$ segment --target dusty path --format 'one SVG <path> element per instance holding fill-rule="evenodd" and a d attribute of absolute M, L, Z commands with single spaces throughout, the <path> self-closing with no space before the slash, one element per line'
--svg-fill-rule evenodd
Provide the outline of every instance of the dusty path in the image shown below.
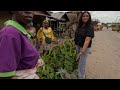
<path fill-rule="evenodd" d="M 109 31 L 104 28 L 104 31 L 101 31 L 95 32 L 95 38 L 93 39 L 92 54 L 89 54 L 87 61 L 87 66 L 86 71 L 87 79 L 120 79 L 120 33 L 113 31 L 109 30 Z"/>

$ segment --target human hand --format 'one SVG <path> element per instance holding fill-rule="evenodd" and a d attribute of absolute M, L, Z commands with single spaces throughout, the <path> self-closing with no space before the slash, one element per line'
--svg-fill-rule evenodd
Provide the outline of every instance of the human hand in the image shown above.
<path fill-rule="evenodd" d="M 81 51 L 77 56 L 76 60 L 77 62 L 80 58 L 82 54 Z"/>
<path fill-rule="evenodd" d="M 40 67 L 44 65 L 44 61 L 42 59 L 38 59 L 38 61 L 36 65 L 36 68 Z"/>

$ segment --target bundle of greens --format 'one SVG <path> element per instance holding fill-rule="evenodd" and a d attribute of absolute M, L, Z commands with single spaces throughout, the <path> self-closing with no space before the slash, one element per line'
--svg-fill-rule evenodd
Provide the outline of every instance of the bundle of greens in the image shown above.
<path fill-rule="evenodd" d="M 43 61 L 44 59 L 45 64 L 44 66 L 39 68 L 39 77 L 42 79 L 77 79 L 78 77 L 78 70 L 77 72 L 78 66 L 78 62 L 74 60 L 76 60 L 76 54 L 77 56 L 76 51 L 74 45 L 74 41 L 72 40 L 67 40 L 65 41 L 56 48 L 51 48 L 48 54 L 46 55 L 45 53 L 42 57 Z"/>

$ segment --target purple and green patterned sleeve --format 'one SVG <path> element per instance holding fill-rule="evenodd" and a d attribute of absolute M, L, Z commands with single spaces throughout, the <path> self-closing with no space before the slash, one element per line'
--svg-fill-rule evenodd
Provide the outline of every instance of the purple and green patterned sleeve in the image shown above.
<path fill-rule="evenodd" d="M 3 35 L 5 36 L 0 37 L 0 77 L 10 77 L 15 75 L 15 72 L 17 68 L 17 64 L 20 58 L 21 47 L 19 46 L 21 46 L 19 41 L 15 38 L 9 36 Z"/>

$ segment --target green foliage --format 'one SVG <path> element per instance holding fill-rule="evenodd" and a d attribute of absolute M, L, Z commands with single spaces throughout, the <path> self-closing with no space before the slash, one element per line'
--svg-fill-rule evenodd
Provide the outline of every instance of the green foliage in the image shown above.
<path fill-rule="evenodd" d="M 39 77 L 42 79 L 74 79 L 78 78 L 78 74 L 77 76 L 78 73 L 74 73 L 78 68 L 78 62 L 74 61 L 76 60 L 76 56 L 77 54 L 75 49 L 73 40 L 69 40 L 67 41 L 66 39 L 66 41 L 58 46 L 58 48 L 54 49 L 52 47 L 47 55 L 45 53 L 42 57 L 43 61 L 44 59 L 45 65 L 43 67 L 39 68 Z"/>

